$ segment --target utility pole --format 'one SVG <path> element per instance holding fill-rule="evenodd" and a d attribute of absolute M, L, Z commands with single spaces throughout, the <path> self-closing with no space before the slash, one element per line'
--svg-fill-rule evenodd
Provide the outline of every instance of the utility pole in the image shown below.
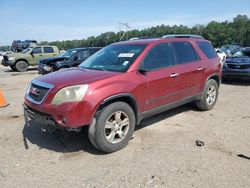
<path fill-rule="evenodd" d="M 119 22 L 119 31 L 122 32 L 123 31 L 124 32 L 122 36 L 120 37 L 120 41 L 123 39 L 129 29 L 131 29 L 131 27 L 127 24 L 129 23 L 125 23 Z"/>

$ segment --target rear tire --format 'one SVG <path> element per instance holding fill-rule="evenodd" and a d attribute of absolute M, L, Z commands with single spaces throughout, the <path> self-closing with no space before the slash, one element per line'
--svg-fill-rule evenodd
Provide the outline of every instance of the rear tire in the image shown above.
<path fill-rule="evenodd" d="M 29 66 L 27 62 L 25 61 L 18 61 L 15 65 L 16 70 L 20 72 L 24 72 L 27 71 Z"/>
<path fill-rule="evenodd" d="M 127 103 L 123 102 L 116 102 L 107 106 L 97 113 L 96 117 L 92 123 L 89 128 L 89 138 L 92 144 L 99 150 L 103 152 L 108 153 L 114 152 L 121 149 L 127 145 L 133 134 L 135 126 L 135 115 L 132 109 Z"/>
<path fill-rule="evenodd" d="M 217 101 L 219 89 L 218 84 L 214 79 L 209 79 L 211 80 L 208 80 L 203 91 L 202 95 L 201 100 L 200 100 L 196 102 L 196 106 L 200 109 L 205 111 L 207 110 L 211 110 L 213 108 Z"/>

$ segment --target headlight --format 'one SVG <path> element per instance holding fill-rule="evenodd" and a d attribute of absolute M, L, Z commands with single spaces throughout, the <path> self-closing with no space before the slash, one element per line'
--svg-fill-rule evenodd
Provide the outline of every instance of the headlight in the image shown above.
<path fill-rule="evenodd" d="M 57 105 L 59 105 L 66 102 L 74 102 L 81 101 L 85 95 L 88 89 L 88 85 L 74 85 L 76 86 L 71 86 L 63 88 L 57 92 L 52 101 L 52 104 Z"/>
<path fill-rule="evenodd" d="M 29 94 L 30 86 L 31 88 L 31 83 L 30 83 L 27 88 L 26 91 L 27 96 Z"/>
<path fill-rule="evenodd" d="M 15 57 L 8 57 L 9 60 L 15 60 Z"/>

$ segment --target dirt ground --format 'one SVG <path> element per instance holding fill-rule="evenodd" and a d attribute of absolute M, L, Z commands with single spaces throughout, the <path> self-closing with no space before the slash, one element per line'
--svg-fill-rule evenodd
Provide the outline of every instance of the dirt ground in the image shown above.
<path fill-rule="evenodd" d="M 36 125 L 25 126 L 22 107 L 23 97 L 28 84 L 32 79 L 38 76 L 37 72 L 33 70 L 23 74 L 14 73 L 0 66 L 0 87 L 3 91 L 10 105 L 4 108 L 0 108 L 0 187 L 106 187 L 237 187 L 250 187 L 250 160 L 238 157 L 238 153 L 250 156 L 250 81 L 236 81 L 223 83 L 220 88 L 219 98 L 217 104 L 213 110 L 204 112 L 199 111 L 191 104 L 180 107 L 144 120 L 137 128 L 133 138 L 125 148 L 112 154 L 102 154 L 92 146 L 88 139 L 86 130 L 80 133 L 72 133 L 65 137 L 59 134 L 53 135 L 42 132 Z M 206 143 L 203 147 L 197 147 L 195 142 L 198 138 Z"/>

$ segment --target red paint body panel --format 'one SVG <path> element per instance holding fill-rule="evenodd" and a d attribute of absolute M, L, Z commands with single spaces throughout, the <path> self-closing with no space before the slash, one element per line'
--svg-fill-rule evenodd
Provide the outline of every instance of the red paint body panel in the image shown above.
<path fill-rule="evenodd" d="M 56 72 L 42 76 L 36 79 L 42 82 L 51 84 L 54 86 L 41 104 L 35 104 L 26 97 L 25 98 L 25 104 L 29 107 L 40 112 L 51 115 L 60 126 L 70 128 L 75 128 L 90 124 L 94 117 L 98 108 L 104 100 L 114 95 L 126 93 L 131 94 L 136 100 L 138 111 L 140 113 L 171 103 L 178 101 L 191 96 L 196 95 L 202 92 L 206 81 L 210 76 L 216 74 L 221 78 L 221 65 L 218 58 L 208 60 L 203 52 L 196 45 L 195 41 L 205 41 L 202 39 L 186 39 L 170 38 L 168 39 L 159 39 L 149 40 L 131 41 L 114 44 L 112 45 L 123 44 L 149 44 L 125 73 L 121 73 L 106 71 L 91 70 L 78 68 L 74 68 Z M 201 60 L 197 62 L 193 62 L 185 64 L 173 66 L 152 71 L 144 74 L 138 72 L 140 64 L 151 48 L 160 43 L 172 42 L 173 41 L 186 41 L 190 42 L 195 50 L 199 55 Z M 78 85 L 80 84 L 88 84 L 89 86 L 88 91 L 81 102 L 64 103 L 58 106 L 51 104 L 52 99 L 59 90 L 67 86 Z M 67 119 L 66 123 L 62 123 L 57 119 L 62 116 Z M 174 73 L 180 74 L 176 77 L 169 76 Z"/>

